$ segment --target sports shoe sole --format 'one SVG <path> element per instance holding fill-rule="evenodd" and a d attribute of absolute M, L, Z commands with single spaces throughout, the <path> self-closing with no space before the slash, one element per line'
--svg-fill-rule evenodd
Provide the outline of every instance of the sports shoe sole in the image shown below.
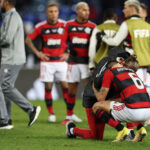
<path fill-rule="evenodd" d="M 6 125 L 8 126 L 0 127 L 0 130 L 5 129 L 5 130 L 9 130 L 15 127 L 12 125 Z"/>
<path fill-rule="evenodd" d="M 66 135 L 69 136 L 71 136 L 67 133 L 69 133 L 68 126 L 70 123 L 73 123 L 73 121 L 68 121 L 66 124 Z"/>
<path fill-rule="evenodd" d="M 35 116 L 33 120 L 29 125 L 30 126 L 34 125 L 33 124 L 37 119 L 40 113 L 41 109 L 41 108 L 42 107 L 38 106 L 37 105 L 36 112 Z"/>

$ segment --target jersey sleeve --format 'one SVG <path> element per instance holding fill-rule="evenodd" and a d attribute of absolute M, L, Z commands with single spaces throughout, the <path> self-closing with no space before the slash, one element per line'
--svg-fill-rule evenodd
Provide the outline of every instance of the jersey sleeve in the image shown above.
<path fill-rule="evenodd" d="M 32 40 L 36 39 L 37 37 L 41 35 L 41 28 L 39 27 L 35 27 L 33 32 L 30 34 L 28 34 L 28 37 Z"/>
<path fill-rule="evenodd" d="M 102 82 L 102 87 L 110 88 L 112 82 L 114 77 L 112 72 L 109 70 L 107 70 L 104 74 Z"/>

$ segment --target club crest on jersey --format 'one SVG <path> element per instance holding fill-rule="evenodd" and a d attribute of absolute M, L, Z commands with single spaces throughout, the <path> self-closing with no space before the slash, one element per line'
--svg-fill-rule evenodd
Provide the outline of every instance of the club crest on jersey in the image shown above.
<path fill-rule="evenodd" d="M 85 31 L 87 34 L 90 34 L 91 30 L 88 26 L 87 28 L 86 26 Z"/>
<path fill-rule="evenodd" d="M 58 28 L 58 32 L 57 30 L 58 34 L 63 34 L 64 33 L 64 29 L 62 28 Z"/>

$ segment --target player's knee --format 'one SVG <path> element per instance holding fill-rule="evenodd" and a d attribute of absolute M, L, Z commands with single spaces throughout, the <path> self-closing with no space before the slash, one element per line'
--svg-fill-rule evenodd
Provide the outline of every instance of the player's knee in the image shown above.
<path fill-rule="evenodd" d="M 51 88 L 49 87 L 45 87 L 45 91 L 51 91 Z"/>

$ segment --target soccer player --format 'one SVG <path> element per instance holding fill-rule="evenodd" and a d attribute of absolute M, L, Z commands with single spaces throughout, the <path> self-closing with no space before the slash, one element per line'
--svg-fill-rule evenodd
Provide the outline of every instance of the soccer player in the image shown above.
<path fill-rule="evenodd" d="M 133 70 L 126 67 L 118 63 L 114 63 L 111 69 L 108 69 L 104 74 L 102 85 L 101 89 L 99 90 L 93 87 L 94 92 L 98 101 L 93 106 L 93 110 L 95 114 L 98 110 L 102 110 L 112 115 L 115 120 L 123 122 L 143 122 L 147 120 L 150 116 L 150 99 L 145 87 L 143 83 Z M 133 141 L 142 141 L 143 137 L 147 134 L 146 129 L 144 128 L 142 123 L 139 123 L 137 127 L 137 133 Z M 106 97 L 109 92 L 111 86 L 118 92 L 121 99 L 118 101 L 119 102 L 110 100 L 106 101 Z"/>
<path fill-rule="evenodd" d="M 66 100 L 68 92 L 68 85 L 66 81 L 67 71 L 67 66 L 68 68 L 66 61 L 68 59 L 69 55 L 66 51 L 66 42 L 64 36 L 65 38 L 65 29 L 64 31 L 65 22 L 58 19 L 59 12 L 59 8 L 57 4 L 49 4 L 47 7 L 46 12 L 48 19 L 47 21 L 41 22 L 36 25 L 33 33 L 28 35 L 27 40 L 26 38 L 26 43 L 29 47 L 36 55 L 41 61 L 40 64 L 40 77 L 43 82 L 44 82 L 45 86 L 45 101 L 49 115 L 48 121 L 50 122 L 54 122 L 56 121 L 56 117 L 54 113 L 52 102 L 52 96 L 51 92 L 52 86 L 54 81 L 59 81 L 62 89 L 63 91 L 63 96 L 65 100 Z M 38 37 L 42 37 L 42 51 L 39 51 L 35 46 L 32 41 L 33 40 Z"/>
<path fill-rule="evenodd" d="M 92 107 L 95 102 L 97 102 L 97 100 L 94 94 L 92 87 L 92 83 L 94 82 L 97 89 L 100 89 L 102 80 L 103 79 L 103 75 L 107 68 L 106 65 L 107 65 L 110 58 L 111 57 L 107 57 L 103 59 L 102 59 L 98 65 L 96 67 L 93 74 L 88 83 L 84 91 L 83 98 L 83 106 L 85 107 L 87 115 L 88 121 L 88 122 L 90 129 L 86 129 L 76 128 L 74 123 L 72 122 L 68 122 L 66 127 L 67 131 L 67 135 L 70 139 L 71 136 L 72 138 L 78 136 L 82 137 L 82 138 L 86 139 L 90 138 L 91 139 L 97 139 L 102 140 L 103 138 L 103 134 L 105 125 L 104 122 L 108 123 L 111 126 L 117 129 L 118 132 L 122 130 L 123 128 L 123 127 L 119 122 L 114 120 L 114 119 L 107 115 L 107 113 L 102 112 L 96 116 L 93 114 Z M 116 59 L 117 54 L 118 52 L 118 56 L 125 59 L 126 61 L 125 65 L 126 64 L 129 67 L 133 67 L 131 68 L 137 69 L 138 65 L 136 60 L 129 58 L 130 55 L 126 52 L 120 52 L 122 51 L 118 48 L 113 48 L 115 49 L 111 49 L 111 50 L 116 56 L 114 56 L 113 61 L 115 57 Z M 113 94 L 116 92 L 112 91 L 108 94 L 107 98 L 112 98 L 116 95 Z M 127 132 L 129 130 L 125 128 Z M 97 117 L 98 115 L 98 119 Z"/>
<path fill-rule="evenodd" d="M 12 101 L 14 102 L 27 113 L 29 117 L 29 121 L 28 126 L 30 126 L 35 122 L 39 115 L 41 108 L 40 106 L 34 107 L 15 87 L 15 82 L 21 69 L 25 62 L 25 53 L 24 36 L 24 32 L 23 23 L 20 16 L 16 10 L 15 7 L 16 0 L 1 0 L 0 2 L 1 12 L 5 13 L 4 19 L 2 25 L 0 29 L 0 45 L 2 53 L 1 65 L 0 72 L 0 129 L 11 129 L 13 128 L 11 111 Z"/>
<path fill-rule="evenodd" d="M 70 50 L 70 54 L 68 62 L 69 63 L 68 70 L 68 74 L 67 74 L 69 86 L 68 91 L 67 108 L 67 113 L 66 120 L 61 124 L 67 124 L 65 123 L 69 120 L 73 120 L 76 122 L 81 122 L 82 120 L 74 114 L 74 111 L 73 111 L 76 99 L 76 95 L 78 86 L 78 84 L 82 78 L 84 86 L 84 88 L 87 84 L 89 79 L 90 73 L 89 69 L 88 68 L 88 52 L 89 42 L 92 31 L 95 26 L 95 24 L 89 21 L 88 22 L 90 12 L 88 4 L 85 2 L 79 2 L 78 4 L 77 2 L 76 8 L 77 18 L 74 20 L 67 22 L 66 27 L 68 42 L 69 42 L 68 46 Z"/>
<path fill-rule="evenodd" d="M 118 46 L 124 39 L 126 44 L 126 49 L 133 50 L 134 50 L 133 52 L 137 55 L 137 59 L 139 63 L 140 67 L 137 72 L 137 74 L 141 79 L 144 83 L 145 81 L 145 76 L 147 72 L 147 66 L 149 66 L 150 64 L 150 55 L 149 51 L 150 47 L 150 26 L 147 22 L 140 18 L 139 14 L 140 8 L 140 3 L 136 0 L 127 0 L 126 2 L 125 0 L 123 12 L 127 20 L 122 23 L 119 30 L 116 35 L 116 36 L 112 38 L 105 36 L 101 39 L 109 45 L 114 46 Z"/>
<path fill-rule="evenodd" d="M 107 36 L 112 37 L 115 35 L 119 28 L 119 26 L 120 25 L 116 24 L 117 19 L 117 15 L 114 9 L 112 8 L 108 8 L 104 13 L 104 22 L 101 24 L 95 27 L 92 33 L 90 40 L 89 49 L 89 54 L 88 52 L 89 58 L 89 67 L 92 72 L 95 67 L 95 65 L 97 65 L 100 61 L 103 58 L 107 56 L 108 56 L 109 49 L 110 49 L 109 45 L 104 42 L 102 42 L 100 38 L 99 40 L 97 37 L 97 35 L 101 33 L 100 32 L 104 31 Z"/>

